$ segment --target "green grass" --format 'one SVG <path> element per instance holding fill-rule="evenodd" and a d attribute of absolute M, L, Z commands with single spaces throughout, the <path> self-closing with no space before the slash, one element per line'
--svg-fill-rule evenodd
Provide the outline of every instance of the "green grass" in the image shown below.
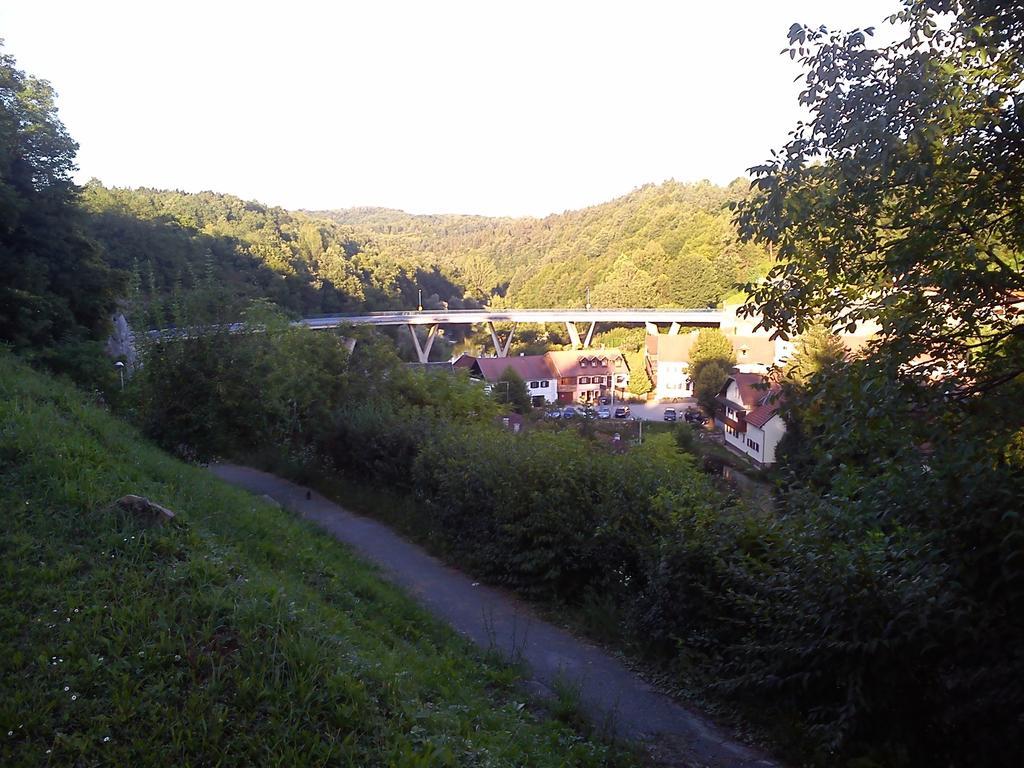
<path fill-rule="evenodd" d="M 606 745 L 589 741 L 569 726 L 537 715 L 525 703 L 513 668 L 491 662 L 412 603 L 334 541 L 293 517 L 170 457 L 144 442 L 131 428 L 88 403 L 76 390 L 33 373 L 5 353 L 0 358 L 0 766 L 91 765 L 589 766 L 622 764 L 626 759 Z M 135 492 L 173 509 L 178 517 L 165 527 L 147 528 L 114 509 L 113 500 Z"/>

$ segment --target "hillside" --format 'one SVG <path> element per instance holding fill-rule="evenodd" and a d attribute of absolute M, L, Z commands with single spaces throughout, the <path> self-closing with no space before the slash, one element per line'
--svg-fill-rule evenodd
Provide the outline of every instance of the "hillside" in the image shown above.
<path fill-rule="evenodd" d="M 5 766 L 68 765 L 482 765 L 593 766 L 614 763 L 607 748 L 582 739 L 558 723 L 539 719 L 524 705 L 511 670 L 488 663 L 330 539 L 304 523 L 158 451 L 75 390 L 33 372 L 8 354 L 0 354 L 0 725 L 0 764 Z M 112 502 L 127 492 L 144 495 L 173 509 L 178 515 L 165 527 L 149 528 L 113 509 Z"/>
<path fill-rule="evenodd" d="M 215 289 L 218 302 L 264 297 L 297 315 L 414 307 L 418 289 L 458 306 L 463 291 L 421 261 L 405 258 L 393 248 L 385 254 L 372 233 L 212 191 L 192 194 L 166 190 L 107 188 L 94 180 L 84 187 L 80 200 L 88 233 L 101 245 L 106 263 L 128 275 L 129 297 L 140 325 L 151 327 L 174 322 L 182 297 L 201 289 Z"/>
<path fill-rule="evenodd" d="M 585 288 L 590 286 L 592 303 L 600 306 L 653 305 L 707 306 L 731 292 L 735 283 L 759 276 L 767 266 L 767 254 L 757 246 L 739 243 L 732 222 L 730 204 L 747 196 L 747 182 L 739 180 L 724 188 L 705 182 L 687 184 L 671 181 L 658 185 L 647 185 L 608 203 L 538 219 L 518 219 L 447 215 L 413 215 L 389 209 L 359 208 L 318 213 L 338 223 L 376 234 L 384 254 L 420 259 L 455 277 L 470 295 L 496 305 L 525 306 L 580 305 L 585 301 Z"/>

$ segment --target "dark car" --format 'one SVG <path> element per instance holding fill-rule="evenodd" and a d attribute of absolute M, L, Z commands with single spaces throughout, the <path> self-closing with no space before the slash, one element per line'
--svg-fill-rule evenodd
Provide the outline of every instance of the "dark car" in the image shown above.
<path fill-rule="evenodd" d="M 611 400 L 609 396 L 605 395 L 599 397 L 599 405 L 606 406 L 610 404 Z"/>
<path fill-rule="evenodd" d="M 577 416 L 578 412 L 576 408 L 572 406 L 567 406 L 562 410 L 562 415 L 564 419 L 568 419 Z"/>
<path fill-rule="evenodd" d="M 554 409 L 546 412 L 545 417 L 552 419 L 560 419 L 562 415 L 560 409 Z"/>
<path fill-rule="evenodd" d="M 630 418 L 630 408 L 621 406 L 616 408 L 614 414 L 615 418 Z"/>
<path fill-rule="evenodd" d="M 663 415 L 663 420 L 666 422 L 677 422 L 677 413 L 675 408 L 665 408 Z"/>
<path fill-rule="evenodd" d="M 694 409 L 688 409 L 684 415 L 684 420 L 688 423 L 692 424 L 703 425 L 707 422 L 707 418 L 699 411 Z"/>

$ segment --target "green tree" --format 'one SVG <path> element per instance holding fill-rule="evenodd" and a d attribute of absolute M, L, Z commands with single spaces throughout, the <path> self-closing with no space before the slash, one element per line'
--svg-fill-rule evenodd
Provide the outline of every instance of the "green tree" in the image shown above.
<path fill-rule="evenodd" d="M 694 386 L 694 394 L 701 406 L 710 412 L 714 411 L 715 399 L 729 372 L 736 362 L 735 355 L 731 342 L 719 329 L 709 328 L 700 330 L 690 352 L 690 364 L 688 372 Z"/>
<path fill-rule="evenodd" d="M 728 369 L 722 365 L 719 360 L 712 359 L 701 365 L 696 374 L 692 375 L 694 394 L 699 404 L 709 413 L 713 413 L 715 409 L 716 397 L 724 384 L 729 374 Z"/>
<path fill-rule="evenodd" d="M 744 237 L 773 247 L 777 261 L 764 282 L 747 285 L 751 310 L 762 312 L 768 324 L 783 334 L 797 335 L 816 322 L 851 330 L 866 322 L 878 323 L 881 350 L 898 376 L 922 379 L 939 374 L 964 398 L 985 392 L 1024 373 L 1024 329 L 1014 308 L 1024 290 L 1024 196 L 1021 191 L 1020 157 L 1024 154 L 1024 136 L 1019 129 L 1024 81 L 1024 17 L 1018 4 L 968 0 L 906 0 L 903 10 L 891 18 L 906 33 L 894 44 L 868 48 L 873 29 L 838 32 L 795 24 L 789 31 L 790 53 L 806 70 L 800 101 L 810 110 L 810 119 L 799 124 L 787 145 L 768 162 L 751 169 L 757 196 L 739 204 L 737 222 Z"/>
<path fill-rule="evenodd" d="M 117 297 L 122 292 L 126 275 L 109 269 L 96 245 L 83 234 L 77 203 L 77 190 L 71 181 L 77 147 L 56 114 L 55 94 L 49 83 L 19 71 L 12 56 L 0 53 L 0 338 L 22 349 L 63 348 L 73 357 L 81 353 L 73 347 L 103 338 Z"/>
<path fill-rule="evenodd" d="M 524 414 L 528 413 L 532 407 L 532 401 L 524 380 L 510 365 L 503 372 L 494 386 L 494 394 L 501 402 L 509 403 L 517 413 Z"/>
<path fill-rule="evenodd" d="M 786 365 L 786 378 L 805 386 L 811 378 L 845 360 L 847 355 L 847 349 L 841 338 L 822 326 L 812 326 L 799 337 L 796 344 L 795 352 Z"/>
<path fill-rule="evenodd" d="M 833 330 L 877 324 L 877 338 L 863 358 L 824 368 L 786 402 L 787 422 L 803 439 L 787 465 L 789 488 L 779 499 L 781 512 L 804 528 L 803 541 L 779 566 L 780 580 L 760 627 L 771 627 L 752 665 L 775 701 L 786 692 L 824 728 L 838 734 L 834 747 L 876 750 L 882 764 L 970 764 L 980 754 L 988 765 L 1016 765 L 1024 744 L 1024 729 L 1016 714 L 1024 709 L 1024 689 L 1002 686 L 1001 679 L 1024 679 L 1020 616 L 1024 606 L 1024 525 L 1020 513 L 1024 475 L 1012 452 L 1024 425 L 1024 328 L 1018 308 L 1024 285 L 1024 196 L 1022 192 L 1024 52 L 1024 6 L 981 0 L 904 0 L 896 43 L 870 48 L 871 28 L 847 32 L 793 25 L 788 53 L 803 65 L 805 86 L 800 98 L 810 114 L 767 163 L 753 168 L 755 196 L 738 207 L 736 220 L 744 237 L 774 249 L 777 261 L 764 281 L 747 285 L 751 309 L 778 333 L 794 337 L 821 322 Z M 808 683 L 827 669 L 845 671 L 824 690 Z"/>
<path fill-rule="evenodd" d="M 624 353 L 630 372 L 630 378 L 628 387 L 628 391 L 636 395 L 643 396 L 649 394 L 653 389 L 653 385 L 647 372 L 643 362 L 643 353 L 639 351 L 632 351 Z"/>

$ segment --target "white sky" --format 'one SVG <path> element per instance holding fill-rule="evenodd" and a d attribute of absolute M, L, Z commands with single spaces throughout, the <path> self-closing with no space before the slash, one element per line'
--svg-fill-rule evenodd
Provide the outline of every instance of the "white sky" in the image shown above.
<path fill-rule="evenodd" d="M 496 215 L 542 215 L 610 200 L 640 185 L 665 179 L 730 181 L 782 144 L 797 119 L 798 66 L 779 54 L 792 21 L 846 28 L 878 25 L 900 6 L 899 0 L 793 0 L 548 2 L 393 2 L 389 0 L 256 2 L 0 0 L 0 35 L 21 69 L 51 81 L 58 92 L 60 116 L 79 145 L 79 182 L 95 176 L 108 185 L 220 191 L 290 208 L 334 208 L 375 204 L 419 213 L 454 212 Z"/>

